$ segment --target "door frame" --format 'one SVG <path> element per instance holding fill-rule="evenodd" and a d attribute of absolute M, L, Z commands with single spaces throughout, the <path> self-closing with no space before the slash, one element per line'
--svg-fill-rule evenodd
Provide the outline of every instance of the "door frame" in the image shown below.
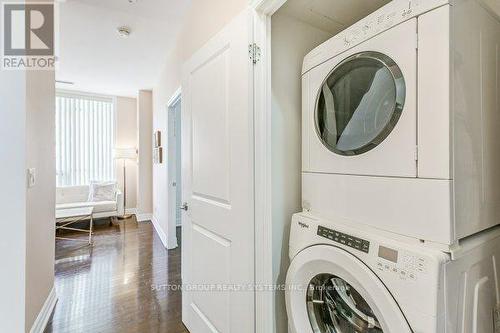
<path fill-rule="evenodd" d="M 255 267 L 255 285 L 260 286 L 274 286 L 276 282 L 273 278 L 273 272 L 272 205 L 271 199 L 272 195 L 271 167 L 272 155 L 270 142 L 272 137 L 271 124 L 272 105 L 271 100 L 271 16 L 288 0 L 250 0 L 250 6 L 254 12 L 254 20 L 253 24 L 254 34 L 254 42 L 260 48 L 261 56 L 254 70 L 254 135 L 255 155 L 254 159 L 255 167 Z M 274 332 L 275 328 L 275 292 L 267 290 L 264 292 L 260 291 L 255 293 L 255 307 L 256 333 L 265 333 Z"/>
<path fill-rule="evenodd" d="M 170 203 L 171 199 L 170 197 L 171 193 L 170 176 L 170 172 L 169 168 L 170 162 L 170 149 L 167 150 L 166 155 L 167 165 L 166 169 L 167 177 L 168 192 L 167 197 L 168 206 L 167 217 L 167 249 L 174 249 L 178 247 L 179 242 L 177 238 L 177 234 L 176 230 L 177 224 L 175 219 L 171 221 L 172 212 L 175 217 L 177 207 L 171 207 Z M 166 144 L 168 148 L 169 142 L 169 133 L 168 133 L 170 122 L 170 114 L 175 106 L 182 98 L 182 87 L 178 87 L 174 93 L 167 102 L 166 109 L 167 134 L 166 138 L 167 140 Z M 176 170 L 177 173 L 181 170 Z M 182 108 L 181 111 L 182 114 Z"/>

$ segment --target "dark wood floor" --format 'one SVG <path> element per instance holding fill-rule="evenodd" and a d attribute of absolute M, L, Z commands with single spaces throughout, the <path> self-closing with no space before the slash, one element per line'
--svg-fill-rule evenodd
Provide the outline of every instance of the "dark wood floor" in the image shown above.
<path fill-rule="evenodd" d="M 167 286 L 179 286 L 181 282 L 180 268 L 181 260 L 180 249 L 167 251 L 154 231 L 151 223 L 137 223 L 134 217 L 111 227 L 106 223 L 95 226 L 94 245 L 90 247 L 83 244 L 62 240 L 56 240 L 56 261 L 55 268 L 58 302 L 45 332 L 59 332 L 63 333 L 78 332 L 122 332 L 139 333 L 156 332 L 183 333 L 187 332 L 181 321 L 181 291 Z"/>

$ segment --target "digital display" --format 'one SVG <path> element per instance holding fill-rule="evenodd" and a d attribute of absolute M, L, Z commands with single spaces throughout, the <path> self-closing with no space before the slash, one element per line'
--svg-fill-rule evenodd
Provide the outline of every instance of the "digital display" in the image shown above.
<path fill-rule="evenodd" d="M 398 259 L 398 251 L 382 246 L 379 246 L 378 256 L 381 258 L 385 259 L 392 262 L 397 263 Z"/>

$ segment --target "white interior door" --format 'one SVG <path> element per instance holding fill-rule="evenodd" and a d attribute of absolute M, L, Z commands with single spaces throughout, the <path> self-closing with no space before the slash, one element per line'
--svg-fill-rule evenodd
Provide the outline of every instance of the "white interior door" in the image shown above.
<path fill-rule="evenodd" d="M 252 35 L 251 12 L 245 11 L 236 18 L 194 55 L 183 67 L 182 155 L 183 161 L 183 201 L 187 203 L 188 209 L 183 215 L 183 247 L 182 256 L 183 300 L 183 321 L 191 333 L 216 332 L 254 332 L 254 293 L 246 288 L 254 283 L 254 212 L 253 101 L 253 65 L 247 52 Z M 234 288 L 245 288 L 234 292 Z"/>
<path fill-rule="evenodd" d="M 169 225 L 167 230 L 170 230 L 167 234 L 168 238 L 168 248 L 171 249 L 176 248 L 178 244 L 176 233 L 177 220 L 180 220 L 181 191 L 182 182 L 178 180 L 181 173 L 180 135 L 180 121 L 178 121 L 181 111 L 181 100 L 180 97 L 168 107 L 168 147 L 167 151 L 168 155 L 168 181 L 169 187 L 168 200 L 169 214 L 168 221 Z"/>

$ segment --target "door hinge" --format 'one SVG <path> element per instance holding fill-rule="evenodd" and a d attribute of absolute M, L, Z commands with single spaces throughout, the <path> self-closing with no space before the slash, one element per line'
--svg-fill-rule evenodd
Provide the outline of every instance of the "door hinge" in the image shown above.
<path fill-rule="evenodd" d="M 418 161 L 419 155 L 419 153 L 418 146 L 415 146 L 415 161 Z"/>
<path fill-rule="evenodd" d="M 251 43 L 253 44 L 249 44 L 248 53 L 249 51 L 249 57 L 253 64 L 257 64 L 260 60 L 261 56 L 261 50 L 259 46 L 255 43 Z"/>

